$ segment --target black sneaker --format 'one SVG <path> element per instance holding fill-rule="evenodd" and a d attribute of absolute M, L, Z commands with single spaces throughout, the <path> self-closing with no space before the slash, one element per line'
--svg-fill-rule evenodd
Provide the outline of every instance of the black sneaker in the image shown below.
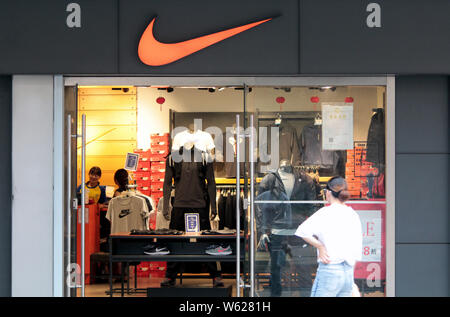
<path fill-rule="evenodd" d="M 144 253 L 148 255 L 165 255 L 170 254 L 170 251 L 166 248 L 168 247 L 156 245 L 151 244 L 144 247 Z"/>
<path fill-rule="evenodd" d="M 213 279 L 213 287 L 223 287 L 224 285 L 224 284 L 221 277 L 217 277 Z"/>
<path fill-rule="evenodd" d="M 175 279 L 165 278 L 160 284 L 161 287 L 174 287 L 176 283 Z"/>

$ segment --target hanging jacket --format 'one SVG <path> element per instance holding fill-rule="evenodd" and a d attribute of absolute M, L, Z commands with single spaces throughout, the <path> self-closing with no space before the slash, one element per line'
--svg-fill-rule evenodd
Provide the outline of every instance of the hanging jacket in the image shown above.
<path fill-rule="evenodd" d="M 228 132 L 224 132 L 222 136 L 223 144 L 223 148 L 216 148 L 215 157 L 216 157 L 215 170 L 215 175 L 218 177 L 236 177 L 237 152 L 236 139 L 236 135 Z M 245 145 L 245 138 L 241 137 L 239 142 L 240 148 L 240 175 L 242 179 L 244 176 L 244 156 L 248 157 L 249 154 L 248 149 Z"/>
<path fill-rule="evenodd" d="M 366 161 L 377 164 L 385 164 L 385 130 L 384 109 L 378 108 L 372 116 L 369 128 L 367 140 L 367 146 Z"/>
<path fill-rule="evenodd" d="M 322 167 L 335 167 L 338 163 L 339 158 L 337 151 L 325 150 L 322 149 L 322 126 L 318 125 L 308 125 L 303 128 L 301 138 L 302 165 L 318 165 Z"/>
<path fill-rule="evenodd" d="M 308 175 L 306 173 L 294 170 L 295 181 L 291 197 L 287 197 L 285 188 L 281 178 L 278 172 L 270 172 L 263 178 L 258 187 L 257 196 L 256 200 L 262 200 L 260 194 L 270 191 L 271 193 L 272 200 L 311 201 L 317 200 L 316 187 L 312 178 Z M 268 206 L 261 206 L 267 209 L 268 208 L 276 214 L 273 217 L 274 222 L 278 224 L 285 222 L 286 221 L 277 218 L 284 217 L 285 210 L 283 205 L 287 205 L 291 210 L 291 221 L 288 228 L 276 228 L 279 229 L 287 229 L 296 228 L 305 220 L 317 210 L 316 204 L 266 204 L 269 205 L 273 205 L 272 207 Z"/>
<path fill-rule="evenodd" d="M 284 123 L 279 126 L 273 125 L 267 126 L 267 139 L 261 139 L 261 134 L 259 135 L 260 141 L 267 154 L 271 156 L 271 160 L 274 160 L 275 158 L 272 154 L 276 145 L 272 144 L 271 131 L 272 127 L 279 127 L 278 141 L 278 147 L 279 155 L 278 162 L 282 160 L 287 160 L 293 165 L 299 165 L 301 161 L 299 144 L 296 129 L 293 127 Z M 258 165 L 258 171 L 264 173 L 268 172 L 268 169 L 272 162 L 265 163 L 259 160 Z"/>
<path fill-rule="evenodd" d="M 219 217 L 219 230 L 220 230 L 224 229 L 225 225 L 226 206 L 226 202 L 227 198 L 221 193 L 220 193 L 217 205 L 217 209 Z"/>

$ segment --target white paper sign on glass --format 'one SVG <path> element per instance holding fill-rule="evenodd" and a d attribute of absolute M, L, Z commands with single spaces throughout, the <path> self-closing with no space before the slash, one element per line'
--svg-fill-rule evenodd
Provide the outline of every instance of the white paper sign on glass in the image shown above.
<path fill-rule="evenodd" d="M 322 106 L 322 150 L 346 150 L 353 149 L 353 103 L 324 103 Z"/>

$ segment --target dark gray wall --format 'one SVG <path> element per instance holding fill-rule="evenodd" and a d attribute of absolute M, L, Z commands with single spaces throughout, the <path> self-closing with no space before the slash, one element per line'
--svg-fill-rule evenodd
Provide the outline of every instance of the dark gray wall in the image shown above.
<path fill-rule="evenodd" d="M 450 11 L 450 0 L 435 0 L 431 1 L 417 0 L 347 0 L 343 1 L 329 0 L 300 0 L 300 27 L 301 31 L 300 54 L 300 68 L 302 73 L 313 74 L 448 74 L 450 70 L 449 56 L 450 48 L 449 34 L 450 22 L 448 15 Z M 378 3 L 381 8 L 381 28 L 372 28 L 367 26 L 366 20 L 369 15 L 367 8 L 370 3 Z"/>
<path fill-rule="evenodd" d="M 2 111 L 0 118 L 0 173 L 0 201 L 2 201 L 2 207 L 0 211 L 1 218 L 0 227 L 0 297 L 11 296 L 11 152 L 12 124 L 12 80 L 10 76 L 0 76 L 0 108 Z"/>
<path fill-rule="evenodd" d="M 118 25 L 117 0 L 46 0 L 36 1 L 22 0 L 6 1 L 2 0 L 0 14 L 0 47 L 4 48 L 0 52 L 0 73 L 7 74 L 46 74 L 75 73 L 106 74 L 117 73 L 118 47 L 117 27 Z M 66 12 L 67 5 L 72 2 L 77 2 L 81 7 L 81 28 L 68 28 L 65 21 L 70 12 Z"/>
<path fill-rule="evenodd" d="M 450 247 L 449 224 L 449 158 L 449 78 L 445 76 L 407 76 L 397 77 L 396 84 L 396 296 L 449 296 L 449 251 Z"/>
<path fill-rule="evenodd" d="M 42 0 L 38 1 L 20 0 L 0 0 L 0 47 L 6 47 L 0 51 L 0 74 L 82 74 L 223 75 L 367 74 L 450 74 L 450 43 L 449 39 L 450 21 L 448 17 L 450 0 L 348 0 L 344 1 L 328 0 L 82 0 Z M 149 66 L 140 61 L 138 55 L 138 45 L 142 34 L 154 17 L 158 17 L 154 27 L 154 35 L 160 41 L 166 43 L 177 43 L 268 18 L 274 18 L 268 22 L 229 38 L 168 65 L 160 66 Z M 367 26 L 367 7 L 372 1 L 381 5 L 381 28 L 374 28 Z M 70 13 L 65 10 L 71 1 L 81 5 L 81 28 L 67 27 L 66 20 Z"/>

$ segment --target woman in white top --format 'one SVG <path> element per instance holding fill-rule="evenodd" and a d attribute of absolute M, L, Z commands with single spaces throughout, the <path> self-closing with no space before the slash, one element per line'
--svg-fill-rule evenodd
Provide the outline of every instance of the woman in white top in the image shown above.
<path fill-rule="evenodd" d="M 352 208 L 345 205 L 350 196 L 347 190 L 347 184 L 344 178 L 338 177 L 333 177 L 328 183 L 324 192 L 326 199 L 331 205 L 322 208 L 301 224 L 298 228 L 295 234 L 303 239 L 310 244 L 318 249 L 318 260 L 319 264 L 316 276 L 311 293 L 311 297 L 350 297 L 352 294 L 353 278 L 353 269 L 356 261 L 361 260 L 362 246 L 362 234 L 361 223 L 358 215 Z"/>

